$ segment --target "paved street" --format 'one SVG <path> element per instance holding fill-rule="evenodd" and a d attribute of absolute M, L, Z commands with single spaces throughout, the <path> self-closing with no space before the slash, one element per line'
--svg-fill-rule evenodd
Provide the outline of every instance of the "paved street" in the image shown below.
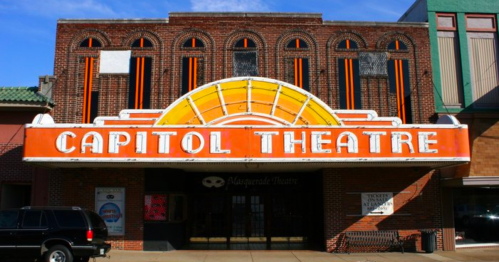
<path fill-rule="evenodd" d="M 313 251 L 183 251 L 161 252 L 125 251 L 113 250 L 110 254 L 110 258 L 99 258 L 95 260 L 98 262 L 142 262 L 140 261 L 149 262 L 215 262 L 318 262 L 341 261 L 369 262 L 394 261 L 495 261 L 499 261 L 499 248 L 489 248 L 487 249 L 466 249 L 453 252 L 448 251 L 446 252 L 439 251 L 431 254 L 419 253 L 377 253 L 335 254 Z"/>

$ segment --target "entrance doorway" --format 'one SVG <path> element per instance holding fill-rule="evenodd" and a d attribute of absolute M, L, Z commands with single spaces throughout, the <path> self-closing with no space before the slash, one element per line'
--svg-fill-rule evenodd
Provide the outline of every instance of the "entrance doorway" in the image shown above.
<path fill-rule="evenodd" d="M 321 190 L 314 190 L 314 183 L 305 182 L 295 176 L 292 180 L 283 175 L 278 178 L 261 175 L 255 175 L 250 179 L 238 177 L 239 181 L 245 180 L 246 185 L 237 187 L 234 181 L 226 187 L 210 188 L 210 192 L 194 193 L 191 196 L 189 249 L 207 249 L 256 250 L 274 249 L 281 250 L 315 248 L 316 240 L 321 241 L 323 235 L 316 235 L 322 233 L 322 220 Z M 261 181 L 295 181 L 288 187 L 278 186 L 266 187 L 252 181 L 257 179 Z M 230 177 L 216 177 L 226 182 L 230 183 Z"/>

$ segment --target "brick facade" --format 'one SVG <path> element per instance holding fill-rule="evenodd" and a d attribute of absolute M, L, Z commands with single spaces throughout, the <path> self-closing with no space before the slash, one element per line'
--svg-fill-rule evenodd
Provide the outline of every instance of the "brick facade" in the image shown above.
<path fill-rule="evenodd" d="M 339 108 L 338 58 L 358 58 L 359 52 L 388 52 L 390 59 L 408 60 L 413 123 L 431 123 L 434 119 L 434 104 L 428 29 L 425 24 L 331 22 L 323 21 L 319 15 L 299 15 L 294 16 L 270 15 L 209 15 L 173 13 L 168 20 L 60 20 L 57 27 L 53 98 L 58 105 L 52 112 L 56 123 L 82 123 L 86 57 L 94 57 L 92 90 L 99 92 L 98 116 L 114 116 L 128 107 L 129 74 L 98 74 L 99 64 L 99 51 L 104 50 L 132 50 L 132 57 L 152 57 L 151 86 L 151 108 L 165 108 L 181 96 L 182 57 L 201 57 L 204 65 L 199 71 L 206 83 L 232 76 L 234 43 L 241 38 L 248 38 L 256 43 L 257 61 L 259 76 L 286 81 L 286 59 L 297 57 L 309 58 L 309 82 L 311 92 L 335 110 Z M 342 251 L 343 233 L 347 230 L 373 230 L 398 229 L 407 240 L 408 248 L 420 249 L 418 228 L 442 230 L 439 177 L 429 170 L 421 168 L 395 168 L 373 168 L 327 169 L 323 171 L 324 209 L 324 231 L 327 251 Z M 95 187 L 126 187 L 126 236 L 110 238 L 114 249 L 143 250 L 143 225 L 144 169 L 98 169 L 59 169 L 51 171 L 50 182 L 49 205 L 75 205 L 90 209 L 95 209 Z M 390 90 L 388 77 L 361 77 L 362 109 L 373 109 L 381 116 L 397 116 L 397 98 Z M 361 205 L 359 192 L 393 192 L 397 215 L 388 217 L 382 216 L 358 217 Z M 297 38 L 304 40 L 309 48 L 302 50 L 290 50 L 285 47 L 288 42 Z M 355 51 L 339 49 L 338 44 L 347 38 L 358 43 L 359 49 Z M 203 41 L 204 47 L 199 49 L 184 48 L 182 43 L 194 37 Z M 388 51 L 388 43 L 398 39 L 408 47 L 406 51 Z M 147 38 L 154 46 L 143 48 L 131 48 L 132 42 L 141 37 Z M 103 46 L 94 48 L 80 47 L 80 42 L 89 37 L 98 40 Z M 439 232 L 438 246 L 442 248 L 442 239 Z"/>
<path fill-rule="evenodd" d="M 128 108 L 128 74 L 98 74 L 100 50 L 132 50 L 132 57 L 143 56 L 152 57 L 151 108 L 164 108 L 181 96 L 182 57 L 189 56 L 201 57 L 205 64 L 201 70 L 205 84 L 211 82 L 232 76 L 234 43 L 243 36 L 254 41 L 256 45 L 258 70 L 260 76 L 286 81 L 286 58 L 300 56 L 310 58 L 310 74 L 309 78 L 311 92 L 334 109 L 339 107 L 338 67 L 337 58 L 358 58 L 358 52 L 388 52 L 387 46 L 391 41 L 398 40 L 407 45 L 407 50 L 389 52 L 390 59 L 409 60 L 410 84 L 414 123 L 428 123 L 432 121 L 434 109 L 428 34 L 428 29 L 424 24 L 408 25 L 389 23 L 374 25 L 367 23 L 345 23 L 323 22 L 321 18 L 307 16 L 288 18 L 258 16 L 252 17 L 210 16 L 192 16 L 181 14 L 172 14 L 168 21 L 120 22 L 79 21 L 63 20 L 58 23 L 56 45 L 54 98 L 58 105 L 54 111 L 54 117 L 57 123 L 82 123 L 83 90 L 85 57 L 94 57 L 94 78 L 92 90 L 99 91 L 99 105 L 98 114 L 112 116 L 118 114 L 120 110 Z M 361 77 L 362 109 L 371 109 L 377 111 L 380 116 L 397 116 L 397 107 L 396 96 L 389 92 L 388 77 Z M 295 51 L 284 48 L 289 41 L 298 38 L 302 39 L 309 45 L 307 49 Z M 358 43 L 359 49 L 355 51 L 338 50 L 339 41 L 350 39 Z M 139 49 L 130 47 L 132 42 L 139 37 L 145 37 L 153 43 L 153 47 Z M 190 49 L 182 46 L 184 42 L 194 36 L 204 42 L 204 48 Z M 79 47 L 80 42 L 89 36 L 99 40 L 103 46 L 95 48 Z"/>

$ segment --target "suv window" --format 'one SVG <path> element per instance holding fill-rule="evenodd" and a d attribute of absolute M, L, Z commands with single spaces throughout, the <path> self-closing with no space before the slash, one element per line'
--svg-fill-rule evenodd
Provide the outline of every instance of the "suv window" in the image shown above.
<path fill-rule="evenodd" d="M 100 216 L 93 212 L 89 211 L 85 211 L 85 213 L 89 216 L 90 220 L 91 223 L 93 228 L 105 228 L 106 226 L 104 222 Z"/>
<path fill-rule="evenodd" d="M 40 211 L 25 211 L 23 219 L 22 226 L 24 228 L 46 228 L 47 226 L 47 220 L 45 215 L 44 212 Z"/>
<path fill-rule="evenodd" d="M 1 211 L 0 214 L 0 228 L 15 228 L 17 227 L 18 215 L 18 211 L 12 210 L 8 211 Z"/>
<path fill-rule="evenodd" d="M 80 211 L 74 210 L 54 210 L 53 212 L 58 223 L 61 227 L 72 228 L 84 228 L 86 227 L 84 219 L 82 216 Z"/>

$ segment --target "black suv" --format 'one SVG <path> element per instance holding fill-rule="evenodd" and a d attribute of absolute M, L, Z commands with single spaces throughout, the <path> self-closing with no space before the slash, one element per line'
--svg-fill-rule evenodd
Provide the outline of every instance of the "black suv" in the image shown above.
<path fill-rule="evenodd" d="M 108 235 L 107 227 L 101 217 L 94 212 L 76 207 L 22 207 L 24 208 L 0 211 L 0 258 L 24 258 L 41 259 L 41 261 L 56 262 L 89 261 L 90 257 L 104 257 L 109 252 L 111 248 L 110 244 L 104 243 Z"/>

